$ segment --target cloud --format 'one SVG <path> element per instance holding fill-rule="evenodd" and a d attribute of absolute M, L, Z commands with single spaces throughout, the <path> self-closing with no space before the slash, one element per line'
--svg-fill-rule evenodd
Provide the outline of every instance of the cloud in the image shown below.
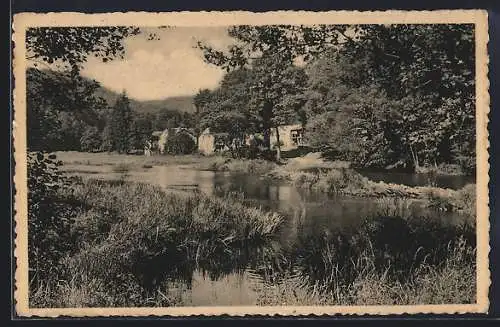
<path fill-rule="evenodd" d="M 216 88 L 224 73 L 220 68 L 204 63 L 201 51 L 195 47 L 198 40 L 208 43 L 219 48 L 225 48 L 233 42 L 226 32 L 226 28 L 192 28 L 175 28 L 155 31 L 159 36 L 161 40 L 153 41 L 147 41 L 147 33 L 127 39 L 125 43 L 126 54 L 123 60 L 118 59 L 105 63 L 96 58 L 91 57 L 84 67 L 83 74 L 98 81 L 104 86 L 118 92 L 126 90 L 130 97 L 142 100 L 160 99 L 172 96 L 194 94 L 201 88 Z"/>

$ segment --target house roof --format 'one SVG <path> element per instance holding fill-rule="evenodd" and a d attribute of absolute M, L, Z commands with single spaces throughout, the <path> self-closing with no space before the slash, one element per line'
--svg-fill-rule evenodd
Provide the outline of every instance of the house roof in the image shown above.
<path fill-rule="evenodd" d="M 229 136 L 230 134 L 226 132 L 212 133 L 210 130 L 210 128 L 206 128 L 202 133 L 202 135 L 206 135 L 221 136 Z"/>

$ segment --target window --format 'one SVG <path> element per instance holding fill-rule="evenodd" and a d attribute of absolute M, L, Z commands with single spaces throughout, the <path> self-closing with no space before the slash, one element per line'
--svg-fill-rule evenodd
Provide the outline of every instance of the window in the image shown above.
<path fill-rule="evenodd" d="M 303 145 L 303 138 L 304 130 L 302 129 L 299 129 L 295 130 L 291 130 L 291 138 L 294 145 Z"/>

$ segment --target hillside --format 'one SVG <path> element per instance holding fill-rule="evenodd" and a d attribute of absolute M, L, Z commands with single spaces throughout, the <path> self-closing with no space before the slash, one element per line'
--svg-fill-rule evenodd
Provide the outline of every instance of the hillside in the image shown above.
<path fill-rule="evenodd" d="M 195 108 L 193 102 L 193 96 L 175 96 L 157 100 L 149 100 L 143 101 L 130 98 L 131 105 L 133 109 L 138 112 L 145 113 L 155 113 L 165 108 L 176 110 L 182 112 L 186 112 L 191 113 L 195 112 Z M 119 93 L 113 91 L 101 86 L 101 88 L 95 92 L 99 96 L 100 96 L 106 100 L 111 107 L 116 100 L 119 95 Z"/>
<path fill-rule="evenodd" d="M 195 109 L 193 101 L 194 95 L 189 95 L 187 96 L 180 96 L 168 97 L 164 99 L 143 101 L 131 98 L 130 99 L 132 109 L 141 113 L 155 113 L 163 109 L 168 109 L 191 113 L 195 112 Z M 113 106 L 120 93 L 117 93 L 101 85 L 95 92 L 96 95 L 101 97 L 106 100 L 109 106 Z M 44 74 L 46 78 L 57 78 L 58 74 L 62 76 L 63 72 L 51 71 L 50 74 Z M 28 68 L 27 70 L 28 74 L 32 74 L 36 71 L 47 73 L 50 71 L 45 69 Z M 91 80 L 86 77 L 82 78 L 91 82 Z"/>

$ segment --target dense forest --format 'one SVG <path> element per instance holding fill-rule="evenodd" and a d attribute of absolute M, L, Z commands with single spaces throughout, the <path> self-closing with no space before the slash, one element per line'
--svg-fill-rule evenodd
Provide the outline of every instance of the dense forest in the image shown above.
<path fill-rule="evenodd" d="M 469 171 L 475 167 L 474 25 L 432 25 L 235 26 L 227 30 L 237 43 L 228 49 L 216 49 L 201 43 L 197 44 L 206 61 L 228 71 L 216 90 L 200 90 L 192 100 L 197 113 L 182 112 L 174 108 L 163 108 L 154 113 L 137 110 L 124 93 L 113 104 L 98 96 L 99 83 L 80 76 L 78 69 L 60 72 L 30 67 L 27 72 L 28 95 L 29 149 L 34 150 L 127 151 L 141 148 L 153 131 L 173 127 L 195 127 L 201 132 L 205 127 L 237 136 L 247 133 L 261 133 L 268 146 L 270 130 L 282 124 L 301 122 L 305 126 L 307 142 L 310 146 L 336 159 L 348 160 L 361 167 L 406 168 L 412 169 L 443 164 L 456 164 Z"/>
<path fill-rule="evenodd" d="M 469 172 L 475 167 L 474 44 L 472 25 L 370 25 L 348 26 L 335 25 L 310 27 L 280 26 L 239 26 L 231 28 L 229 33 L 240 42 L 228 54 L 200 43 L 207 62 L 229 70 L 217 91 L 201 90 L 195 98 L 195 105 L 203 107 L 201 123 L 223 130 L 229 129 L 234 133 L 249 129 L 266 130 L 288 122 L 302 123 L 306 129 L 306 137 L 310 145 L 336 158 L 351 161 L 362 167 L 407 168 L 413 169 L 423 166 L 436 166 L 440 164 L 457 164 Z"/>

